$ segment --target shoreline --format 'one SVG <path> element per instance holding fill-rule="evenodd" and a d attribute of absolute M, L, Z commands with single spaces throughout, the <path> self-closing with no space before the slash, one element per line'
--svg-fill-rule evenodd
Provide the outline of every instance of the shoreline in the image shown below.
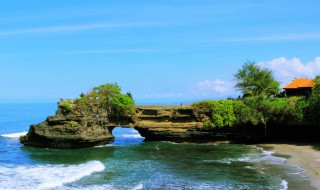
<path fill-rule="evenodd" d="M 320 190 L 320 174 L 316 174 L 316 172 L 320 171 L 320 144 L 309 144 L 287 143 L 267 143 L 265 144 L 257 144 L 257 146 L 269 151 L 272 151 L 273 156 L 286 158 L 285 164 L 291 166 L 298 167 L 305 170 L 300 173 L 304 175 L 310 180 L 310 185 L 316 189 Z M 289 189 L 291 189 L 290 184 L 289 185 Z"/>

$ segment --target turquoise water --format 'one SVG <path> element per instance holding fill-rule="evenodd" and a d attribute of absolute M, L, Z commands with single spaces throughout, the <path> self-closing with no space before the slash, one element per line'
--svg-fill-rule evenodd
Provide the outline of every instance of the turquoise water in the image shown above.
<path fill-rule="evenodd" d="M 83 149 L 65 150 L 24 147 L 18 142 L 18 136 L 28 130 L 30 124 L 42 122 L 49 115 L 54 115 L 56 108 L 56 104 L 0 104 L 0 189 L 136 189 L 224 189 L 302 189 L 308 189 L 308 182 L 305 177 L 300 174 L 302 169 L 288 166 L 283 164 L 286 159 L 272 156 L 271 152 L 265 151 L 260 148 L 253 146 L 234 144 L 223 144 L 219 145 L 207 144 L 178 144 L 167 142 L 143 142 L 143 139 L 135 129 L 116 127 L 113 132 L 116 138 L 115 142 L 109 145 Z"/>

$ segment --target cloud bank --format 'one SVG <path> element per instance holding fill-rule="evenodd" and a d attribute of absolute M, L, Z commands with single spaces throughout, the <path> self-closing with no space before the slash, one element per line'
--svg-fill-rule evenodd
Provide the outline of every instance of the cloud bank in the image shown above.
<path fill-rule="evenodd" d="M 282 82 L 282 86 L 284 86 L 294 79 L 295 78 L 301 78 L 301 77 L 313 79 L 315 76 L 320 75 L 320 57 L 316 57 L 315 60 L 310 62 L 304 63 L 298 58 L 296 58 L 288 59 L 284 57 L 280 57 L 269 61 L 264 61 L 257 63 L 262 67 L 267 68 L 273 71 L 274 75 L 278 81 Z"/>
<path fill-rule="evenodd" d="M 235 94 L 234 84 L 232 82 L 223 80 L 219 79 L 211 80 L 204 80 L 197 83 L 195 88 L 194 91 L 195 94 L 205 97 L 209 97 L 213 98 L 218 97 L 222 97 L 231 96 Z"/>

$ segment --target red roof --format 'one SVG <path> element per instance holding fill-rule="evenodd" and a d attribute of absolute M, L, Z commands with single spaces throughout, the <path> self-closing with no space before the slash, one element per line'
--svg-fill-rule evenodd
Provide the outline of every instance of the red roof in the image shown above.
<path fill-rule="evenodd" d="M 314 87 L 316 83 L 313 81 L 309 79 L 305 78 L 299 78 L 292 81 L 292 82 L 283 88 L 284 89 L 291 89 L 306 88 L 312 88 Z"/>

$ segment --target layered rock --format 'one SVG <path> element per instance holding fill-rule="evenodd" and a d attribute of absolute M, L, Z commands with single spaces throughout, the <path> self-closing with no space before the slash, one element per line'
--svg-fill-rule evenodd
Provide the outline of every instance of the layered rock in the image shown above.
<path fill-rule="evenodd" d="M 213 142 L 248 142 L 263 138 L 265 129 L 257 127 L 253 128 L 248 127 L 244 129 L 240 127 L 229 127 L 210 129 L 204 127 L 202 122 L 198 120 L 192 108 L 183 107 L 167 108 L 157 106 L 159 107 L 143 108 L 136 108 L 137 112 L 136 117 L 138 118 L 133 127 L 148 141 L 161 141 L 184 142 L 194 142 L 198 143 Z"/>
<path fill-rule="evenodd" d="M 161 141 L 184 142 L 201 142 L 234 141 L 242 141 L 250 139 L 263 137 L 263 129 L 256 127 L 247 130 L 239 129 L 239 127 L 216 129 L 207 129 L 203 127 L 203 123 L 197 119 L 192 108 L 182 107 L 173 107 L 169 108 L 163 107 L 140 107 L 136 108 L 136 113 L 132 118 L 122 119 L 116 119 L 108 118 L 108 114 L 106 110 L 93 107 L 82 109 L 73 108 L 73 111 L 69 113 L 64 113 L 61 107 L 62 102 L 60 102 L 58 110 L 55 116 L 50 116 L 42 123 L 35 125 L 31 125 L 30 129 L 27 135 L 20 138 L 21 144 L 39 147 L 62 148 L 74 148 L 89 147 L 107 144 L 115 141 L 111 131 L 117 126 L 136 128 L 146 141 Z"/>
<path fill-rule="evenodd" d="M 61 106 L 59 105 L 58 111 L 57 111 L 55 116 L 50 116 L 43 122 L 39 124 L 35 125 L 31 125 L 29 131 L 27 135 L 20 138 L 21 144 L 39 147 L 62 148 L 74 148 L 89 147 L 106 144 L 114 141 L 114 136 L 110 133 L 114 127 L 109 121 L 108 117 L 106 112 L 100 109 L 94 110 L 83 110 L 77 112 L 73 112 L 66 114 L 62 114 Z"/>

